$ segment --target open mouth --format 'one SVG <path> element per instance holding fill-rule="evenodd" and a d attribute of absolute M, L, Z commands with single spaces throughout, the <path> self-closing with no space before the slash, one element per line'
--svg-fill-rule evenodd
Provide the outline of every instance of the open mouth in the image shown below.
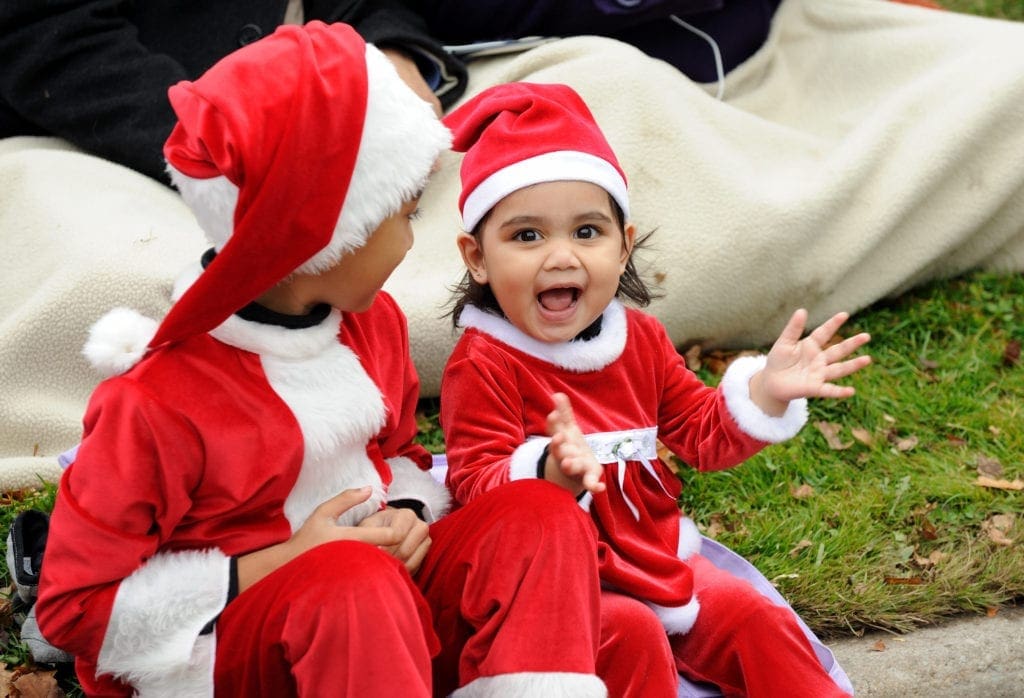
<path fill-rule="evenodd" d="M 559 288 L 553 288 L 540 292 L 537 297 L 538 302 L 542 308 L 550 312 L 558 312 L 568 310 L 575 306 L 580 294 L 580 289 L 573 287 L 561 287 Z"/>

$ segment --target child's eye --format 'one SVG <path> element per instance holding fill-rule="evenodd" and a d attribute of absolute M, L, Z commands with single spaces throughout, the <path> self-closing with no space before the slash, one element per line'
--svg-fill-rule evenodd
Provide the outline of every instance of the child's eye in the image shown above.
<path fill-rule="evenodd" d="M 527 229 L 518 231 L 513 235 L 513 239 L 523 242 L 533 242 L 540 239 L 540 234 L 535 230 Z"/>
<path fill-rule="evenodd" d="M 410 221 L 416 220 L 420 218 L 421 214 L 421 208 L 417 207 L 407 216 Z"/>
<path fill-rule="evenodd" d="M 576 230 L 576 237 L 580 239 L 595 239 L 600 235 L 600 231 L 595 227 L 591 225 L 585 225 Z"/>

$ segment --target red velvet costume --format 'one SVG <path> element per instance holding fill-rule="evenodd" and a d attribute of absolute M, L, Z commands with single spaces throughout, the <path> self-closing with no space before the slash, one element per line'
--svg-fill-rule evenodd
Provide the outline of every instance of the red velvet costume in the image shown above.
<path fill-rule="evenodd" d="M 630 637 L 601 633 L 594 528 L 567 492 L 546 483 L 520 483 L 523 493 L 538 509 L 509 512 L 502 496 L 486 497 L 431 526 L 433 545 L 419 575 L 422 594 L 397 559 L 361 542 L 347 541 L 315 547 L 227 602 L 230 557 L 285 541 L 319 503 L 345 488 L 373 484 L 371 501 L 345 513 L 339 523 L 351 526 L 390 500 L 419 499 L 430 521 L 447 509 L 447 491 L 426 471 L 431 456 L 413 441 L 418 383 L 409 357 L 404 317 L 391 298 L 382 293 L 368 312 L 341 316 L 336 310 L 315 326 L 295 330 L 233 317 L 214 330 L 153 353 L 127 373 L 103 382 L 91 401 L 78 457 L 63 477 L 53 517 L 37 611 L 45 638 L 76 655 L 78 674 L 88 695 L 211 695 L 319 695 L 329 686 L 332 695 L 444 695 L 469 682 L 498 680 L 527 694 L 569 686 L 586 695 L 605 695 L 595 672 L 600 657 L 645 657 Z M 549 593 L 552 568 L 576 591 L 570 601 Z M 433 607 L 444 649 L 433 678 L 430 657 L 442 648 L 430 624 Z M 523 540 L 522 546 L 501 546 L 511 536 Z M 216 618 L 212 634 L 201 630 Z"/>
<path fill-rule="evenodd" d="M 553 345 L 534 340 L 501 318 L 467 305 L 459 321 L 466 328 L 446 367 L 442 385 L 442 415 L 449 466 L 448 483 L 458 503 L 464 505 L 510 481 L 536 477 L 546 442 L 546 417 L 552 408 L 551 393 L 564 392 L 571 397 L 575 417 L 605 470 L 606 493 L 583 499 L 597 528 L 601 580 L 607 588 L 649 603 L 669 633 L 678 668 L 694 680 L 714 682 L 728 694 L 810 696 L 844 695 L 823 670 L 790 610 L 772 605 L 745 583 L 710 565 L 699 554 L 700 538 L 689 519 L 681 518 L 676 501 L 681 486 L 677 477 L 656 455 L 655 436 L 683 460 L 700 471 L 734 467 L 768 443 L 793 436 L 806 420 L 806 400 L 794 401 L 782 418 L 768 417 L 749 400 L 748 378 L 763 365 L 763 358 L 744 357 L 731 366 L 718 389 L 707 387 L 689 371 L 661 325 L 652 317 L 613 302 L 603 314 L 597 336 Z M 638 695 L 675 695 L 674 687 L 648 688 Z M 665 635 L 650 638 L 651 643 L 667 643 Z M 611 686 L 616 668 L 603 677 Z"/>

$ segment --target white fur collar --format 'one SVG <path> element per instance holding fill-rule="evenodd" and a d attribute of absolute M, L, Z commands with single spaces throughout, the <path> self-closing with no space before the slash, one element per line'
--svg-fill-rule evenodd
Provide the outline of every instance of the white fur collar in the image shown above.
<path fill-rule="evenodd" d="M 578 373 L 603 369 L 621 356 L 627 340 L 626 310 L 619 301 L 613 299 L 602 315 L 602 325 L 598 335 L 586 341 L 575 341 L 551 343 L 542 342 L 524 333 L 506 319 L 468 305 L 463 308 L 459 320 L 460 326 L 474 328 L 518 350 L 567 370 Z"/>

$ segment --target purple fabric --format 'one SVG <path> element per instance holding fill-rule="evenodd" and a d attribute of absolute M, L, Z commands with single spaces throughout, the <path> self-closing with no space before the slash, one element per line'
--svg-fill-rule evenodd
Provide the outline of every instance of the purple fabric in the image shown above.
<path fill-rule="evenodd" d="M 432 33 L 443 42 L 451 44 L 494 39 L 517 38 L 530 35 L 565 36 L 592 34 L 611 37 L 632 44 L 649 55 L 667 61 L 698 83 L 717 81 L 713 50 L 705 39 L 671 21 L 668 17 L 675 15 L 710 35 L 719 47 L 725 72 L 747 59 L 763 44 L 768 34 L 772 17 L 781 0 L 567 0 L 560 2 L 531 2 L 471 0 L 428 0 L 421 5 Z"/>

